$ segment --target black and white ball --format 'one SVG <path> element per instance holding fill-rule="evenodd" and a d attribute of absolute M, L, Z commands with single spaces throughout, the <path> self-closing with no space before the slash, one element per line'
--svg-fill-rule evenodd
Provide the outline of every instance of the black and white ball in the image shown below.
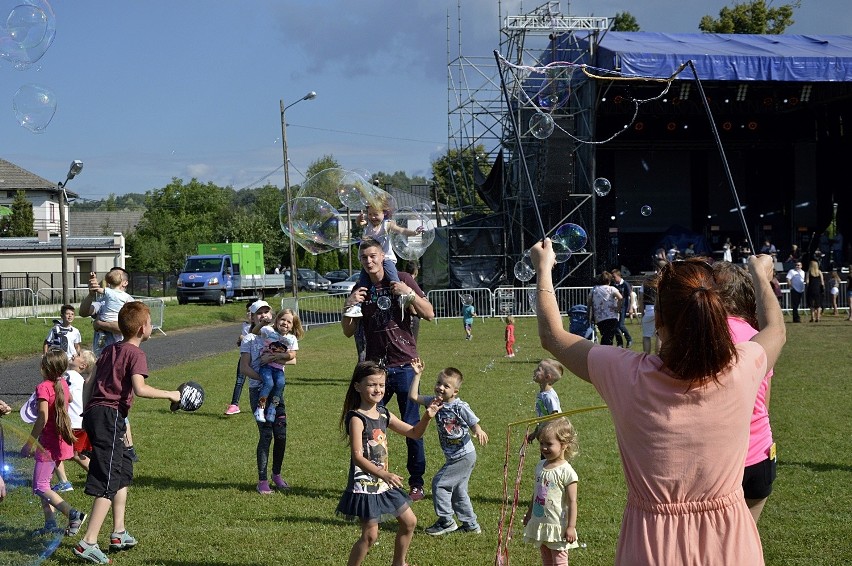
<path fill-rule="evenodd" d="M 189 381 L 182 384 L 178 387 L 178 391 L 182 394 L 178 405 L 181 410 L 192 412 L 200 408 L 203 403 L 205 395 L 203 388 L 199 383 L 193 381 Z"/>

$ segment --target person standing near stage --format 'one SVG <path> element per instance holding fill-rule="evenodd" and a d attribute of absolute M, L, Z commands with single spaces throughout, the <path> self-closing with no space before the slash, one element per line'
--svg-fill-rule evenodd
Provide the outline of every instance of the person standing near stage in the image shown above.
<path fill-rule="evenodd" d="M 341 323 L 344 335 L 348 338 L 353 336 L 360 327 L 363 331 L 366 344 L 365 360 L 377 362 L 387 370 L 385 395 L 382 404 L 386 406 L 395 394 L 401 419 L 413 427 L 420 419 L 418 404 L 409 401 L 409 392 L 414 373 L 410 360 L 420 357 L 417 351 L 416 340 L 412 332 L 412 321 L 415 316 L 430 321 L 435 317 L 433 307 L 409 273 L 399 272 L 399 281 L 391 281 L 383 268 L 384 254 L 381 243 L 371 238 L 364 238 L 359 247 L 359 259 L 363 269 L 369 277 L 370 286 L 357 286 L 345 301 L 344 311 L 360 303 L 363 317 L 342 316 Z M 426 467 L 426 460 L 422 439 L 407 438 L 408 451 L 407 467 L 409 474 L 410 498 L 415 501 L 423 499 L 423 477 Z"/>
<path fill-rule="evenodd" d="M 620 308 L 618 327 L 615 338 L 619 346 L 623 346 L 631 349 L 633 342 L 632 338 L 626 326 L 626 320 L 628 311 L 631 305 L 631 295 L 633 291 L 632 285 L 623 278 L 619 269 L 613 269 L 611 272 L 613 279 L 613 286 L 617 288 L 623 297 Z"/>
<path fill-rule="evenodd" d="M 797 260 L 794 265 L 794 268 L 788 272 L 786 278 L 789 286 L 792 304 L 792 314 L 793 322 L 797 323 L 801 322 L 799 312 L 799 307 L 805 292 L 805 273 L 802 268 L 802 262 Z"/>

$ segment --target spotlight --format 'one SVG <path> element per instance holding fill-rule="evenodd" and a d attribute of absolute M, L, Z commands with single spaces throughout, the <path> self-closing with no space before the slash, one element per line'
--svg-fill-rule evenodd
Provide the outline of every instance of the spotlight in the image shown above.
<path fill-rule="evenodd" d="M 726 131 L 730 131 L 731 130 L 733 126 L 732 122 L 728 121 L 726 121 L 722 123 L 722 129 Z"/>
<path fill-rule="evenodd" d="M 748 122 L 748 129 L 751 131 L 756 131 L 758 128 L 758 123 L 755 121 L 752 121 Z"/>
<path fill-rule="evenodd" d="M 810 98 L 812 89 L 812 85 L 803 85 L 800 97 L 801 102 L 808 102 Z"/>
<path fill-rule="evenodd" d="M 666 126 L 666 129 L 670 132 L 672 132 L 676 130 L 677 126 L 678 125 L 674 122 L 668 122 Z"/>
<path fill-rule="evenodd" d="M 642 131 L 644 128 L 644 123 L 640 121 L 635 123 L 634 126 L 635 131 Z"/>
<path fill-rule="evenodd" d="M 748 88 L 748 84 L 739 84 L 736 97 L 736 101 L 741 102 L 745 100 Z"/>
<path fill-rule="evenodd" d="M 679 97 L 681 100 L 685 101 L 688 99 L 691 86 L 691 82 L 684 82 L 681 86 Z"/>

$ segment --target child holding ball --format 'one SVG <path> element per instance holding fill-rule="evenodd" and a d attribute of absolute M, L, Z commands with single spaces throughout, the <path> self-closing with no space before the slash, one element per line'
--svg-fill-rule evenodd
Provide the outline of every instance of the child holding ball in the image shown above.
<path fill-rule="evenodd" d="M 535 469 L 535 486 L 532 501 L 523 519 L 524 529 L 524 540 L 539 545 L 543 566 L 565 566 L 569 565 L 567 549 L 579 547 L 576 527 L 577 517 L 577 474 L 568 461 L 576 455 L 578 449 L 577 434 L 572 424 L 565 418 L 555 418 L 542 424 L 538 434 L 542 458 Z"/>
<path fill-rule="evenodd" d="M 402 488 L 404 479 L 388 470 L 387 429 L 412 439 L 420 439 L 440 407 L 440 401 L 435 399 L 417 425 L 409 425 L 388 411 L 381 403 L 384 395 L 387 375 L 384 369 L 374 362 L 366 361 L 356 365 L 345 399 L 339 424 L 349 438 L 351 455 L 348 485 L 339 502 L 337 513 L 348 519 L 360 521 L 361 536 L 351 549 L 347 566 L 360 566 L 378 537 L 378 523 L 396 517 L 399 525 L 394 546 L 393 566 L 404 566 L 417 521 L 416 517 L 410 507 L 411 500 Z"/>

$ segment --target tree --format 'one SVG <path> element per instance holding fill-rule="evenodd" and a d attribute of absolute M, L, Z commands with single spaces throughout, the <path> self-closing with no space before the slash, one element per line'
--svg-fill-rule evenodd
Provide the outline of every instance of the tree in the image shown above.
<path fill-rule="evenodd" d="M 24 190 L 17 190 L 11 208 L 13 212 L 9 220 L 8 236 L 13 237 L 31 237 L 34 233 L 34 216 L 32 204 L 28 201 Z"/>
<path fill-rule="evenodd" d="M 195 253 L 198 243 L 214 242 L 216 234 L 231 221 L 233 192 L 210 183 L 204 184 L 193 178 L 187 185 L 181 179 L 173 178 L 171 183 L 163 188 L 146 193 L 146 210 L 135 232 L 128 236 L 128 246 L 131 259 L 128 263 L 131 270 L 177 272 L 183 265 L 185 257 Z"/>
<path fill-rule="evenodd" d="M 776 8 L 772 8 L 764 0 L 752 0 L 749 2 L 740 4 L 736 3 L 731 7 L 723 7 L 719 13 L 719 18 L 715 19 L 708 15 L 703 16 L 698 26 L 701 31 L 708 33 L 749 34 L 782 34 L 786 28 L 793 24 L 793 10 L 799 8 L 802 0 L 796 0 L 790 3 L 784 4 Z"/>
<path fill-rule="evenodd" d="M 614 31 L 631 32 L 636 32 L 640 31 L 640 27 L 635 17 L 628 12 L 620 12 L 615 14 L 610 30 Z"/>
<path fill-rule="evenodd" d="M 492 166 L 487 160 L 484 145 L 477 145 L 474 149 L 468 148 L 462 150 L 450 149 L 445 156 L 437 159 L 432 163 L 433 180 L 437 183 L 438 200 L 447 204 L 451 209 L 460 210 L 470 213 L 484 209 L 485 205 L 476 192 L 474 185 L 474 164 L 478 165 L 483 174 L 487 176 Z"/>

